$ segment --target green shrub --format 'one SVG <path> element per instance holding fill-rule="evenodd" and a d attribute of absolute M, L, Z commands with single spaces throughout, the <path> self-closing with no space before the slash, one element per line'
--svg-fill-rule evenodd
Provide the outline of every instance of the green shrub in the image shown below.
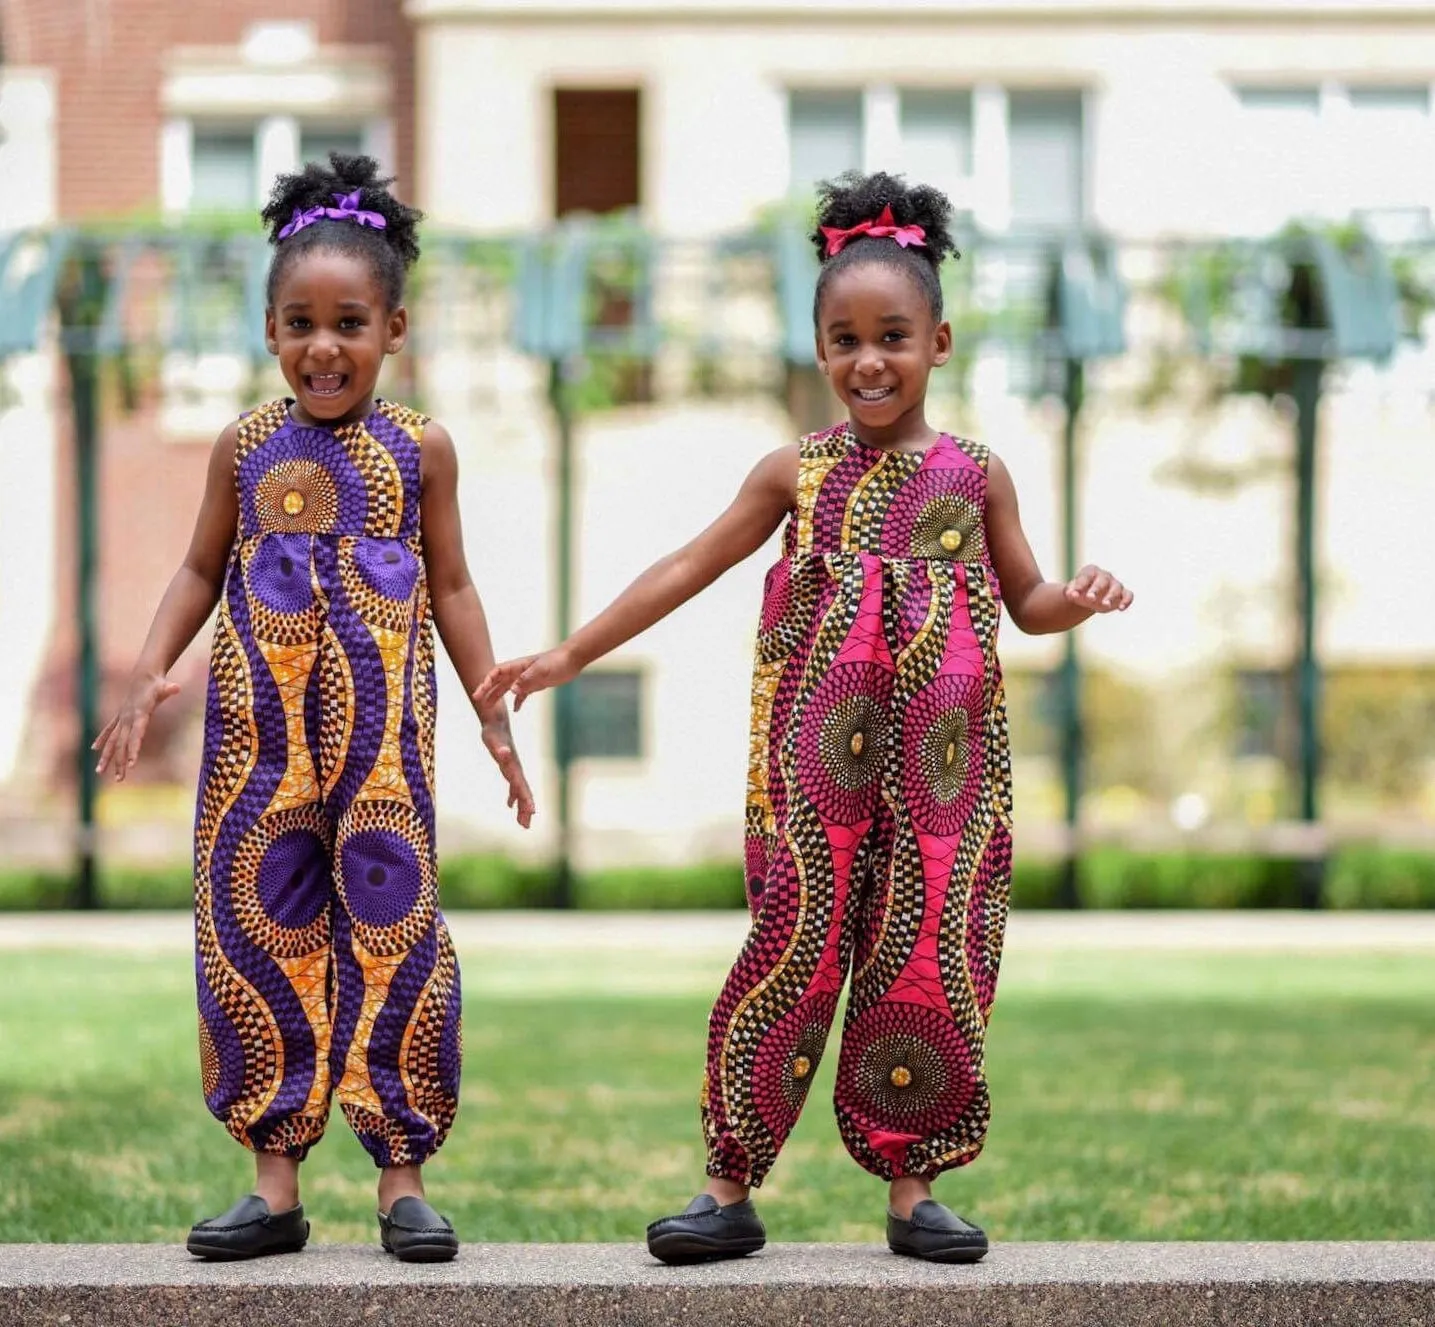
<path fill-rule="evenodd" d="M 1374 844 L 1353 844 L 1337 850 L 1326 867 L 1324 906 L 1334 909 L 1414 909 L 1435 908 L 1435 853 L 1385 848 Z"/>
<path fill-rule="evenodd" d="M 642 910 L 714 910 L 745 907 L 744 873 L 741 863 L 702 863 L 691 867 L 611 869 L 581 876 L 576 883 L 576 903 L 579 908 L 598 911 Z"/>
<path fill-rule="evenodd" d="M 1013 865 L 1011 908 L 1025 910 L 1050 909 L 1061 907 L 1062 864 L 1055 860 L 1028 860 L 1018 857 Z"/>
<path fill-rule="evenodd" d="M 107 868 L 100 873 L 99 890 L 102 906 L 118 910 L 189 909 L 193 907 L 194 893 L 192 870 L 186 865 L 148 868 L 131 867 Z"/>
<path fill-rule="evenodd" d="M 0 873 L 0 911 L 27 911 L 61 909 L 71 904 L 74 886 L 71 879 L 67 876 L 37 869 L 31 870 L 20 869 Z"/>
<path fill-rule="evenodd" d="M 440 863 L 440 897 L 443 908 L 448 911 L 471 909 L 516 909 L 541 907 L 548 901 L 551 888 L 551 874 L 546 868 L 521 865 L 499 855 L 470 854 L 442 857 Z"/>
<path fill-rule="evenodd" d="M 1087 909 L 1229 909 L 1299 907 L 1300 861 L 1247 854 L 1147 853 L 1112 846 L 1088 850 L 1078 866 L 1078 895 Z M 608 869 L 581 874 L 574 881 L 575 907 L 594 911 L 739 909 L 744 906 L 743 871 L 738 862 L 708 862 L 685 867 Z M 1326 865 L 1323 902 L 1330 909 L 1435 909 L 1435 853 L 1357 843 L 1337 850 Z M 446 910 L 543 908 L 553 903 L 553 874 L 549 866 L 519 864 L 495 854 L 457 854 L 441 860 L 441 900 Z M 192 905 L 192 882 L 188 865 L 102 868 L 99 888 L 102 905 L 114 909 L 189 909 Z M 67 873 L 24 868 L 0 871 L 0 912 L 64 909 L 73 903 L 73 882 Z M 1061 862 L 1018 856 L 1014 867 L 1011 904 L 1018 909 L 1045 909 L 1060 906 Z"/>
<path fill-rule="evenodd" d="M 1271 858 L 1248 854 L 1140 853 L 1121 848 L 1103 847 L 1090 850 L 1081 860 L 1078 875 L 1078 893 L 1082 906 L 1091 909 L 1138 909 L 1203 908 L 1214 909 L 1298 907 L 1300 862 L 1284 858 Z"/>

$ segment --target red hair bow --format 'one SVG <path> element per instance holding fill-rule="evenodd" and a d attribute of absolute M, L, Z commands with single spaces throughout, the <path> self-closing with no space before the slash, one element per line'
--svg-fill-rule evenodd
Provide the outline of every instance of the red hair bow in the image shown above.
<path fill-rule="evenodd" d="M 874 220 L 867 220 L 847 229 L 826 226 L 819 228 L 827 241 L 826 254 L 828 258 L 835 256 L 851 240 L 862 236 L 891 237 L 903 248 L 916 245 L 925 247 L 925 229 L 918 225 L 897 226 L 889 204 L 884 207 L 880 215 Z"/>

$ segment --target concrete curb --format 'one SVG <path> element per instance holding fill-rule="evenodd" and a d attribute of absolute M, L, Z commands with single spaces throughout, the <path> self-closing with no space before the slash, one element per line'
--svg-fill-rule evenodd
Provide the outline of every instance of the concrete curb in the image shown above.
<path fill-rule="evenodd" d="M 912 1323 L 983 1327 L 1004 1323 L 1062 1327 L 1420 1327 L 1435 1321 L 1435 1243 L 1142 1244 L 1000 1244 L 976 1267 L 939 1267 L 896 1258 L 876 1245 L 776 1245 L 750 1259 L 692 1268 L 664 1268 L 634 1245 L 468 1245 L 455 1263 L 434 1267 L 404 1267 L 373 1248 L 315 1245 L 303 1254 L 237 1264 L 200 1264 L 175 1246 L 0 1245 L 0 1322 L 7 1327 L 136 1327 L 325 1327 L 342 1324 L 402 1323 L 404 1327 L 479 1327 L 515 1323 L 578 1327 L 647 1327 L 686 1321 L 735 1327 Z"/>

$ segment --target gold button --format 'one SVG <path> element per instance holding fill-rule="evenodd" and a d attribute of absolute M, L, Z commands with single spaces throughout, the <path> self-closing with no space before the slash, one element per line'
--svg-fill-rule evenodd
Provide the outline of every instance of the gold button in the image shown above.
<path fill-rule="evenodd" d="M 809 1058 L 805 1056 L 798 1056 L 794 1061 L 792 1068 L 793 1076 L 799 1080 L 807 1077 L 811 1071 L 811 1062 Z"/>
<path fill-rule="evenodd" d="M 864 748 L 865 742 L 864 734 L 859 730 L 853 734 L 850 740 L 850 747 L 851 753 L 854 757 L 862 754 Z"/>
<path fill-rule="evenodd" d="M 946 752 L 946 764 L 948 768 L 953 765 L 955 761 L 957 753 L 955 741 L 949 743 Z"/>
<path fill-rule="evenodd" d="M 913 1077 L 910 1069 L 905 1066 L 899 1065 L 892 1069 L 889 1078 L 892 1085 L 899 1089 L 909 1087 Z"/>
<path fill-rule="evenodd" d="M 962 535 L 960 531 L 954 528 L 950 528 L 943 531 L 939 538 L 940 545 L 945 551 L 953 553 L 959 550 L 962 544 Z"/>
<path fill-rule="evenodd" d="M 306 504 L 305 496 L 298 490 L 291 489 L 284 496 L 282 505 L 285 513 L 291 516 L 298 516 L 304 511 Z"/>

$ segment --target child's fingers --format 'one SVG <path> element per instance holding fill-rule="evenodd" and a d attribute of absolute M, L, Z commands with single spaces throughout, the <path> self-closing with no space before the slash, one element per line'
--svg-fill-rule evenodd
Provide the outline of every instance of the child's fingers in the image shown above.
<path fill-rule="evenodd" d="M 106 723 L 93 742 L 91 746 L 91 750 L 100 750 L 111 732 L 114 730 L 118 721 L 118 715 Z"/>
<path fill-rule="evenodd" d="M 1093 565 L 1088 565 L 1077 572 L 1068 586 L 1068 592 L 1080 596 L 1085 595 L 1092 585 L 1099 573 L 1099 569 Z"/>
<path fill-rule="evenodd" d="M 1084 594 L 1084 598 L 1088 605 L 1100 603 L 1103 597 L 1110 588 L 1112 578 L 1106 572 L 1100 572 L 1093 577 Z"/>
<path fill-rule="evenodd" d="M 525 659 L 509 661 L 497 664 L 492 668 L 472 694 L 474 701 L 482 706 L 486 706 L 507 690 L 514 677 L 521 673 L 529 661 Z"/>
<path fill-rule="evenodd" d="M 1134 600 L 1134 593 L 1129 589 L 1124 589 L 1118 611 L 1125 611 L 1131 605 Z"/>
<path fill-rule="evenodd" d="M 521 709 L 528 696 L 537 690 L 544 689 L 541 675 L 536 665 L 529 665 L 516 679 L 509 690 L 514 697 L 514 708 L 515 712 Z"/>
<path fill-rule="evenodd" d="M 516 791 L 517 799 L 517 817 L 521 826 L 526 829 L 530 827 L 535 809 L 534 801 L 525 778 L 520 774 Z"/>
<path fill-rule="evenodd" d="M 136 763 L 148 725 L 148 716 L 141 716 L 134 724 L 130 731 L 129 737 L 124 749 L 124 763 L 123 767 L 126 771 Z"/>
<path fill-rule="evenodd" d="M 99 763 L 99 772 L 107 772 L 113 769 L 116 780 L 122 780 L 124 765 L 124 754 L 127 747 L 129 735 L 127 725 L 117 725 L 107 742 Z"/>

